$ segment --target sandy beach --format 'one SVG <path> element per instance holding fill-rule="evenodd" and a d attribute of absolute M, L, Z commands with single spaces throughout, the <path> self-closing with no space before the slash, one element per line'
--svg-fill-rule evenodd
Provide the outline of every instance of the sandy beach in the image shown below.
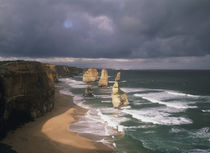
<path fill-rule="evenodd" d="M 76 133 L 69 131 L 69 125 L 76 121 L 76 116 L 84 114 L 86 110 L 74 104 L 72 97 L 60 94 L 56 89 L 55 100 L 55 107 L 53 111 L 39 118 L 32 122 L 27 123 L 21 127 L 14 131 L 10 132 L 6 138 L 0 142 L 10 145 L 13 149 L 19 153 L 105 153 L 112 152 L 113 150 L 101 143 L 97 143 L 92 141 L 88 139 L 77 135 Z"/>

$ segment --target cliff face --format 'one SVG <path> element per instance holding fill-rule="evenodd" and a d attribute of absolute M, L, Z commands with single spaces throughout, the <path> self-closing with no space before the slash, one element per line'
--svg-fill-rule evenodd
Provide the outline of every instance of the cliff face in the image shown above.
<path fill-rule="evenodd" d="M 31 120 L 43 115 L 43 114 L 52 110 L 54 106 L 54 79 L 56 79 L 56 75 L 55 68 L 53 65 L 46 64 L 42 64 L 37 62 L 13 61 L 14 62 L 0 62 L 0 137 L 3 136 L 6 132 L 8 130 L 16 127 L 27 121 Z"/>
<path fill-rule="evenodd" d="M 63 78 L 67 77 L 71 77 L 75 75 L 80 75 L 78 74 L 82 73 L 83 70 L 80 68 L 65 66 L 61 65 L 57 65 L 56 67 L 55 65 L 55 69 L 57 73 L 58 78 L 59 77 L 65 77 Z"/>
<path fill-rule="evenodd" d="M 93 82 L 97 80 L 98 78 L 98 71 L 94 68 L 89 68 L 88 70 L 84 71 L 83 76 L 83 82 Z"/>
<path fill-rule="evenodd" d="M 100 81 L 99 79 L 98 86 L 101 87 L 105 87 L 103 86 L 107 87 L 108 85 L 108 73 L 106 69 L 102 69 L 101 74 Z"/>

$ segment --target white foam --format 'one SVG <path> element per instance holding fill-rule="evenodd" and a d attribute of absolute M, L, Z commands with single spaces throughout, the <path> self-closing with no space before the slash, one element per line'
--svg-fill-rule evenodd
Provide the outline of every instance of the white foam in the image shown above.
<path fill-rule="evenodd" d="M 79 81 L 69 78 L 62 78 L 60 79 L 59 80 L 59 81 L 64 82 L 73 88 L 85 88 L 88 86 L 86 84 L 81 81 Z"/>
<path fill-rule="evenodd" d="M 105 103 L 110 103 L 113 102 L 108 100 L 106 101 L 104 100 L 103 102 L 103 100 L 100 102 Z"/>
<path fill-rule="evenodd" d="M 107 107 L 109 108 L 100 108 L 100 111 L 104 114 L 119 114 L 120 112 L 120 110 L 118 109 L 116 109 L 112 107 Z"/>
<path fill-rule="evenodd" d="M 100 98 L 111 98 L 111 95 L 94 95 L 95 97 Z"/>
<path fill-rule="evenodd" d="M 61 89 L 63 90 L 59 90 L 59 93 L 66 95 L 73 96 L 75 95 L 71 92 L 67 90 Z"/>
<path fill-rule="evenodd" d="M 123 127 L 123 126 L 119 124 L 122 122 L 124 122 L 130 119 L 121 116 L 121 114 L 110 115 L 106 115 L 102 113 L 99 109 L 97 109 L 98 113 L 98 114 L 100 117 L 104 122 L 105 123 L 110 127 L 112 127 L 114 129 L 119 130 L 117 131 L 122 132 L 124 128 Z"/>
<path fill-rule="evenodd" d="M 140 92 L 152 92 L 150 93 L 155 92 L 159 92 L 164 91 L 160 89 L 156 89 L 142 88 L 123 88 L 121 89 L 127 93 L 131 93 Z"/>
<path fill-rule="evenodd" d="M 147 89 L 137 88 L 122 88 L 123 91 L 127 93 L 140 92 L 145 91 Z"/>
<path fill-rule="evenodd" d="M 205 150 L 201 149 L 194 149 L 190 150 L 187 150 L 182 153 L 210 153 L 210 149 Z"/>
<path fill-rule="evenodd" d="M 109 81 L 109 83 L 115 83 L 115 81 Z"/>
<path fill-rule="evenodd" d="M 154 125 L 140 125 L 138 126 L 127 126 L 123 128 L 126 129 L 139 129 L 139 128 L 143 129 L 148 128 L 152 128 L 156 126 Z"/>
<path fill-rule="evenodd" d="M 139 94 L 134 94 L 134 96 L 139 97 L 140 97 L 149 101 L 153 103 L 158 103 L 163 105 L 167 105 L 165 106 L 170 107 L 178 109 L 197 108 L 197 106 L 190 106 L 190 104 L 194 104 L 196 102 L 186 102 L 179 100 L 174 100 L 172 99 L 177 99 L 177 97 L 173 95 L 171 95 L 166 92 L 157 92 L 159 93 L 155 93 Z M 171 100 L 172 101 L 167 101 L 167 100 Z"/>
<path fill-rule="evenodd" d="M 187 97 L 199 98 L 201 96 L 188 94 L 172 91 L 166 91 L 167 93 L 178 96 Z"/>
<path fill-rule="evenodd" d="M 100 116 L 97 115 L 97 111 L 93 109 L 89 109 L 85 116 L 82 116 L 79 121 L 71 125 L 70 129 L 75 132 L 82 133 L 87 133 L 96 135 L 101 136 L 106 136 L 113 135 L 117 132 L 116 131 L 109 127 L 105 125 L 103 120 L 101 120 Z"/>
<path fill-rule="evenodd" d="M 116 143 L 113 143 L 113 145 L 116 149 Z"/>
<path fill-rule="evenodd" d="M 183 117 L 172 117 L 169 112 L 171 111 L 165 112 L 167 111 L 163 108 L 158 108 L 144 109 L 146 108 L 139 110 L 132 110 L 130 109 L 126 110 L 122 110 L 123 112 L 131 115 L 132 117 L 142 121 L 142 122 L 146 122 L 155 124 L 166 125 L 176 125 L 187 124 L 191 124 L 192 122 L 191 120 Z M 172 110 L 171 110 L 172 112 L 174 111 Z"/>
<path fill-rule="evenodd" d="M 142 98 L 147 100 L 153 103 L 158 103 L 164 105 L 168 106 L 166 107 L 171 107 L 179 109 L 196 108 L 196 106 L 189 106 L 186 104 L 185 103 L 176 101 L 177 102 L 165 102 L 151 98 L 146 97 L 142 97 Z"/>
<path fill-rule="evenodd" d="M 210 112 L 210 110 L 202 110 L 202 112 Z"/>
<path fill-rule="evenodd" d="M 179 133 L 185 131 L 185 130 L 177 128 L 171 128 L 170 133 Z"/>
<path fill-rule="evenodd" d="M 126 80 L 122 80 L 124 81 L 120 81 L 123 82 L 128 82 Z"/>
<path fill-rule="evenodd" d="M 191 134 L 193 134 L 193 135 L 199 138 L 210 138 L 210 128 L 209 127 L 205 127 L 200 129 L 199 129 Z"/>
<path fill-rule="evenodd" d="M 104 139 L 103 137 L 103 139 L 96 141 L 98 142 L 102 142 L 100 143 L 107 144 L 109 147 L 110 143 L 110 140 Z"/>
<path fill-rule="evenodd" d="M 122 109 L 127 109 L 132 107 L 128 105 L 129 106 L 124 106 L 120 108 Z"/>

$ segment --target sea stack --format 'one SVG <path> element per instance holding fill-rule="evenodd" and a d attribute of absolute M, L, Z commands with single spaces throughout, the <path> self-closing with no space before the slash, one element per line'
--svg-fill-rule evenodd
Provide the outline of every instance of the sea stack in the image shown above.
<path fill-rule="evenodd" d="M 89 82 L 93 82 L 97 80 L 98 78 L 98 72 L 95 68 L 91 67 L 93 68 L 89 68 L 88 70 L 84 71 L 83 76 L 83 82 L 87 82 L 85 83 Z"/>
<path fill-rule="evenodd" d="M 119 86 L 118 82 L 116 80 L 115 82 L 112 89 L 112 103 L 114 107 L 115 108 L 119 108 L 125 106 L 127 106 L 129 103 L 127 96 L 127 94 L 120 89 Z"/>
<path fill-rule="evenodd" d="M 119 81 L 120 79 L 120 72 L 118 72 L 116 77 L 115 80 L 115 81 Z"/>
<path fill-rule="evenodd" d="M 101 74 L 100 81 L 99 79 L 98 86 L 101 87 L 107 87 L 108 85 L 108 73 L 106 69 L 102 69 Z"/>
<path fill-rule="evenodd" d="M 87 87 L 85 90 L 84 96 L 92 97 L 93 95 L 93 89 L 91 87 Z"/>

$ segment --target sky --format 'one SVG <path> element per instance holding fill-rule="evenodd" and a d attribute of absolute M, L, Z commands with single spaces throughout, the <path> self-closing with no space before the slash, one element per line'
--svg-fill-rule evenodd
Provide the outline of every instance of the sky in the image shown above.
<path fill-rule="evenodd" d="M 0 0 L 0 60 L 11 60 L 15 59 L 36 60 L 36 61 L 67 64 L 75 66 L 86 67 L 90 66 L 121 69 L 210 69 L 210 0 L 17 0 Z"/>

